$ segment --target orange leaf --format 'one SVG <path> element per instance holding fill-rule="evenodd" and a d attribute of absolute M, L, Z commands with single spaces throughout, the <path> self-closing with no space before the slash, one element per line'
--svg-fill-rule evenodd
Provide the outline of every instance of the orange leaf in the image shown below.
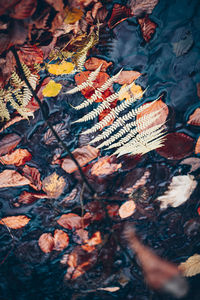
<path fill-rule="evenodd" d="M 44 179 L 42 183 L 42 188 L 44 192 L 46 192 L 48 197 L 51 198 L 58 198 L 62 193 L 66 184 L 64 179 L 63 177 L 59 177 L 58 174 L 57 175 L 55 171 L 54 173 Z"/>
<path fill-rule="evenodd" d="M 27 151 L 29 150 L 23 149 L 16 149 L 16 150 L 11 153 L 12 154 L 7 154 L 3 156 L 0 157 L 0 162 L 3 164 L 9 165 L 14 164 L 12 165 L 19 166 L 25 164 L 26 162 L 31 160 L 32 159 L 32 155 Z"/>
<path fill-rule="evenodd" d="M 119 83 L 121 85 L 126 84 L 130 84 L 140 76 L 141 76 L 141 73 L 137 71 L 122 71 L 115 81 L 115 83 Z"/>
<path fill-rule="evenodd" d="M 85 241 L 86 244 L 81 246 L 82 248 L 83 249 L 88 252 L 90 252 L 94 251 L 95 247 L 93 246 L 95 246 L 102 243 L 101 236 L 100 232 L 99 231 L 95 233 L 94 233 L 90 239 Z"/>
<path fill-rule="evenodd" d="M 23 227 L 28 224 L 28 223 L 30 220 L 31 219 L 23 215 L 18 215 L 20 216 L 12 216 L 3 218 L 0 220 L 0 224 L 5 225 L 10 228 L 13 229 L 18 229 Z"/>
<path fill-rule="evenodd" d="M 122 164 L 120 163 L 121 164 L 112 163 L 112 157 L 106 156 L 101 158 L 92 166 L 91 170 L 91 174 L 97 176 L 109 175 L 115 172 L 120 168 L 121 168 Z"/>
<path fill-rule="evenodd" d="M 14 170 L 5 170 L 1 173 L 0 174 L 0 188 L 8 187 L 19 186 L 27 185 L 31 182 L 29 180 Z"/>
<path fill-rule="evenodd" d="M 18 145 L 21 140 L 21 137 L 14 133 L 10 133 L 12 134 L 8 134 L 0 140 L 0 155 L 4 155 L 8 153 L 12 150 Z"/>
<path fill-rule="evenodd" d="M 59 229 L 55 230 L 54 235 L 54 250 L 61 251 L 67 247 L 69 243 L 69 238 L 68 234 L 61 230 L 57 230 Z"/>
<path fill-rule="evenodd" d="M 92 71 L 96 70 L 102 63 L 101 70 L 102 72 L 106 72 L 107 68 L 112 65 L 112 62 L 107 62 L 106 60 L 100 59 L 96 57 L 92 57 L 90 58 L 86 61 L 84 65 L 87 70 Z"/>
<path fill-rule="evenodd" d="M 74 156 L 82 168 L 82 166 L 83 166 L 92 160 L 96 158 L 99 154 L 99 150 L 89 145 L 88 146 L 84 146 L 76 149 L 72 152 Z M 66 158 L 62 160 L 62 162 L 61 167 L 68 173 L 72 173 L 78 169 L 74 162 L 69 158 Z"/>
<path fill-rule="evenodd" d="M 76 214 L 72 213 L 67 213 L 69 214 L 63 214 L 57 221 L 58 224 L 63 227 L 67 229 L 71 229 L 75 228 L 78 229 L 82 228 L 82 218 Z"/>
<path fill-rule="evenodd" d="M 44 253 L 48 253 L 52 251 L 54 246 L 54 239 L 51 233 L 45 233 L 41 235 L 38 242 L 39 246 Z"/>
<path fill-rule="evenodd" d="M 121 207 L 119 209 L 119 215 L 121 218 L 125 218 L 129 217 L 134 213 L 136 206 L 133 200 L 128 200 L 130 201 L 127 201 L 121 205 Z"/>
<path fill-rule="evenodd" d="M 75 242 L 79 244 L 81 244 L 87 240 L 88 240 L 88 231 L 85 230 L 81 228 L 82 229 L 77 229 L 75 232 L 78 237 L 79 238 L 75 237 L 74 240 Z"/>
<path fill-rule="evenodd" d="M 199 137 L 195 146 L 195 154 L 199 154 L 200 152 L 200 137 Z"/>
<path fill-rule="evenodd" d="M 191 114 L 187 123 L 191 125 L 200 126 L 200 108 L 198 108 L 192 113 L 194 114 Z"/>

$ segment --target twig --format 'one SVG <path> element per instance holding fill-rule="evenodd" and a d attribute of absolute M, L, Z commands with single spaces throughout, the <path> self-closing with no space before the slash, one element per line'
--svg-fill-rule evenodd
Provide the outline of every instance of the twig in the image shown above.
<path fill-rule="evenodd" d="M 18 68 L 21 76 L 24 81 L 31 92 L 33 96 L 39 105 L 40 107 L 43 118 L 55 137 L 58 142 L 59 143 L 60 143 L 63 149 L 67 152 L 69 156 L 76 165 L 82 178 L 84 182 L 87 186 L 92 194 L 93 194 L 97 193 L 95 191 L 88 181 L 83 172 L 78 162 L 67 146 L 62 140 L 57 133 L 47 118 L 46 113 L 41 102 L 39 98 L 33 89 L 25 75 L 20 61 L 19 57 L 15 48 L 13 47 L 10 48 L 14 55 L 16 62 Z"/>
<path fill-rule="evenodd" d="M 14 247 L 14 237 L 10 229 L 3 220 L 1 220 L 4 225 L 8 231 L 10 236 L 11 236 L 12 240 L 12 246 L 4 258 L 0 263 L 1 266 L 6 260 L 12 251 Z"/>

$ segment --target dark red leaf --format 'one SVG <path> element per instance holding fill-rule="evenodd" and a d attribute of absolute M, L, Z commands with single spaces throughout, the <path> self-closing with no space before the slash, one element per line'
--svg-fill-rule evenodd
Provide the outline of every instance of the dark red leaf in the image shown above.
<path fill-rule="evenodd" d="M 128 8 L 119 4 L 114 4 L 111 16 L 108 22 L 108 25 L 111 29 L 115 27 L 115 26 L 133 15 L 130 8 Z"/>
<path fill-rule="evenodd" d="M 107 68 L 112 65 L 112 62 L 108 62 L 105 60 L 95 57 L 92 57 L 90 58 L 86 61 L 84 65 L 87 70 L 89 71 L 93 71 L 96 70 L 102 63 L 101 70 L 102 72 L 106 72 Z"/>
<path fill-rule="evenodd" d="M 85 206 L 86 210 L 88 210 L 91 215 L 91 221 L 98 221 L 104 218 L 105 217 L 105 213 L 104 209 L 102 205 L 99 201 L 93 201 L 89 203 Z"/>
<path fill-rule="evenodd" d="M 23 191 L 20 195 L 18 199 L 18 202 L 14 204 L 16 205 L 14 206 L 20 205 L 17 203 L 24 204 L 31 204 L 35 202 L 37 200 L 43 198 L 47 198 L 47 195 L 42 193 L 33 193 L 25 191 Z"/>
<path fill-rule="evenodd" d="M 162 156 L 169 159 L 174 159 L 178 160 L 183 158 L 191 154 L 193 150 L 194 144 L 194 140 L 190 137 L 187 135 L 183 133 L 171 133 L 167 134 L 164 144 L 165 145 L 157 149 L 156 151 Z"/>
<path fill-rule="evenodd" d="M 37 4 L 37 0 L 22 0 L 11 10 L 10 17 L 11 17 L 15 19 L 24 19 L 29 17 L 32 16 L 36 9 Z"/>
<path fill-rule="evenodd" d="M 139 18 L 138 21 L 140 25 L 141 31 L 144 39 L 147 43 L 149 42 L 151 38 L 154 33 L 157 26 L 157 24 L 150 20 L 147 14 L 144 18 Z"/>
<path fill-rule="evenodd" d="M 9 134 L 4 137 L 0 140 L 0 155 L 4 155 L 8 153 L 12 150 L 18 145 L 21 140 L 21 137 L 14 133 L 10 133 L 12 134 Z"/>
<path fill-rule="evenodd" d="M 42 184 L 40 178 L 40 173 L 37 169 L 33 167 L 29 167 L 27 164 L 23 169 L 23 175 L 30 180 L 31 183 L 30 184 L 33 188 L 37 190 L 41 190 L 42 186 Z"/>
<path fill-rule="evenodd" d="M 19 57 L 22 62 L 28 66 L 34 66 L 34 64 L 39 64 L 43 62 L 43 54 L 42 50 L 40 50 L 37 46 L 33 45 L 26 45 L 22 47 L 20 47 L 20 50 L 18 52 Z"/>

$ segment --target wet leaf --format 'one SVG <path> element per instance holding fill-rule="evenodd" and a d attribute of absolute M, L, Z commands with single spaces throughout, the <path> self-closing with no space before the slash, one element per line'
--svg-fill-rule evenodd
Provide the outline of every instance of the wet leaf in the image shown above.
<path fill-rule="evenodd" d="M 194 41 L 192 35 L 190 31 L 188 31 L 183 34 L 180 34 L 179 36 L 179 40 L 176 42 L 172 43 L 173 49 L 174 54 L 175 52 L 176 57 L 178 57 L 186 53 L 190 50 L 193 45 Z"/>
<path fill-rule="evenodd" d="M 54 247 L 54 239 L 51 233 L 45 233 L 41 235 L 38 241 L 39 246 L 44 253 L 48 253 L 52 251 Z"/>
<path fill-rule="evenodd" d="M 43 63 L 43 54 L 42 50 L 37 47 L 38 46 L 32 45 L 25 45 L 22 47 L 20 47 L 20 49 L 18 52 L 19 57 L 21 62 L 22 62 L 28 66 L 33 67 L 35 63 L 36 64 L 40 64 Z"/>
<path fill-rule="evenodd" d="M 131 9 L 130 9 L 125 6 L 123 6 L 119 4 L 114 4 L 111 16 L 108 22 L 108 27 L 112 29 L 113 28 L 120 23 L 127 19 L 127 18 L 132 16 Z"/>
<path fill-rule="evenodd" d="M 123 71 L 122 69 L 122 71 L 115 81 L 115 83 L 119 83 L 121 85 L 126 84 L 130 84 L 139 77 L 141 76 L 141 73 L 137 71 Z"/>
<path fill-rule="evenodd" d="M 45 97 L 53 97 L 57 96 L 62 88 L 62 85 L 53 81 L 54 80 L 50 80 L 48 84 L 45 87 L 42 92 Z"/>
<path fill-rule="evenodd" d="M 22 120 L 26 119 L 21 116 L 16 116 L 14 117 L 6 123 L 2 129 L 1 128 L 0 132 L 2 132 L 7 128 L 8 128 L 14 124 L 21 121 Z"/>
<path fill-rule="evenodd" d="M 58 124 L 53 126 L 54 129 L 61 139 L 64 139 L 68 133 L 68 131 L 65 127 L 65 124 L 64 123 L 60 123 Z M 46 133 L 44 135 L 44 139 L 43 137 L 45 144 L 49 145 L 54 143 L 58 141 L 57 140 L 51 130 L 52 129 L 48 129 Z"/>
<path fill-rule="evenodd" d="M 122 219 L 125 218 L 129 217 L 135 212 L 136 206 L 133 200 L 128 200 L 130 201 L 127 201 L 120 206 L 119 211 L 119 215 Z"/>
<path fill-rule="evenodd" d="M 200 83 L 197 83 L 197 95 L 200 99 Z"/>
<path fill-rule="evenodd" d="M 195 148 L 195 154 L 199 154 L 200 152 L 200 137 L 199 137 L 196 143 Z"/>
<path fill-rule="evenodd" d="M 121 94 L 119 98 L 120 101 L 125 99 L 126 100 L 131 100 L 129 99 L 133 96 L 135 96 L 139 99 L 142 98 L 143 94 L 143 92 L 142 88 L 138 85 L 137 86 L 134 82 L 133 84 L 129 91 L 126 92 Z M 120 91 L 121 90 L 128 85 L 126 84 L 125 84 L 121 87 Z"/>
<path fill-rule="evenodd" d="M 65 23 L 68 24 L 73 24 L 80 20 L 81 19 L 83 15 L 83 11 L 81 9 L 75 8 L 69 9 L 71 8 L 67 7 L 65 9 L 66 16 L 64 20 Z"/>
<path fill-rule="evenodd" d="M 48 64 L 48 69 L 49 73 L 56 75 L 68 74 L 72 72 L 74 69 L 74 65 L 70 62 L 62 61 L 62 62 L 58 64 L 59 63 L 55 64 Z"/>
<path fill-rule="evenodd" d="M 30 184 L 33 188 L 37 190 L 41 190 L 42 187 L 42 183 L 40 179 L 40 173 L 37 169 L 33 167 L 29 167 L 27 164 L 25 167 L 24 165 L 23 171 L 23 175 L 30 180 Z"/>
<path fill-rule="evenodd" d="M 139 25 L 140 23 L 140 27 L 141 29 L 142 35 L 144 39 L 147 43 L 149 42 L 151 38 L 154 33 L 157 26 L 157 24 L 150 20 L 147 14 L 144 18 L 139 18 L 138 21 Z"/>
<path fill-rule="evenodd" d="M 106 156 L 101 158 L 92 166 L 91 170 L 91 174 L 96 176 L 100 176 L 109 175 L 115 172 L 119 169 L 121 168 L 122 164 L 117 164 L 112 162 L 113 158 L 109 156 Z"/>
<path fill-rule="evenodd" d="M 83 221 L 81 217 L 76 214 L 72 213 L 67 213 L 69 214 L 63 214 L 57 221 L 58 224 L 63 227 L 67 229 L 71 229 L 70 230 L 74 228 L 77 229 L 81 229 L 83 226 Z"/>
<path fill-rule="evenodd" d="M 97 290 L 101 290 L 111 292 L 115 292 L 119 290 L 121 288 L 119 287 L 106 287 L 104 288 L 97 288 Z"/>
<path fill-rule="evenodd" d="M 151 14 L 154 8 L 157 4 L 159 0 L 130 0 L 129 3 L 129 5 L 134 16 L 139 16 L 143 14 L 144 13 Z"/>
<path fill-rule="evenodd" d="M 67 247 L 69 243 L 69 238 L 68 234 L 61 230 L 56 229 L 54 233 L 54 246 L 53 250 L 60 251 L 61 251 Z"/>
<path fill-rule="evenodd" d="M 84 65 L 87 70 L 89 71 L 93 71 L 96 70 L 102 63 L 101 70 L 102 72 L 106 72 L 107 68 L 111 66 L 112 64 L 112 62 L 108 62 L 105 60 L 95 57 L 92 57 L 90 58 L 86 61 Z"/>
<path fill-rule="evenodd" d="M 187 158 L 180 162 L 180 165 L 184 164 L 192 166 L 191 167 L 190 172 L 188 173 L 190 173 L 197 170 L 200 166 L 200 159 L 195 157 L 191 157 Z"/>
<path fill-rule="evenodd" d="M 192 153 L 194 144 L 194 140 L 186 134 L 182 133 L 174 132 L 176 133 L 170 133 L 166 135 L 164 144 L 165 145 L 160 148 L 156 149 L 156 152 L 162 156 L 168 159 L 174 159 L 178 160 L 190 155 Z"/>
<path fill-rule="evenodd" d="M 12 134 L 8 134 L 1 139 L 0 142 L 0 155 L 4 155 L 8 153 L 12 150 L 20 143 L 21 139 L 21 137 L 14 133 L 10 133 Z"/>
<path fill-rule="evenodd" d="M 119 205 L 117 204 L 110 204 L 112 205 L 108 205 L 106 206 L 108 214 L 111 218 L 113 218 L 119 216 L 119 212 L 118 214 L 119 210 Z"/>
<path fill-rule="evenodd" d="M 59 175 L 54 172 L 54 173 L 45 178 L 42 183 L 42 188 L 45 193 L 47 193 L 47 196 L 50 198 L 58 198 L 62 193 L 64 189 L 66 184 L 64 179 L 63 177 L 59 177 Z"/>
<path fill-rule="evenodd" d="M 75 232 L 77 236 L 74 237 L 73 235 L 73 239 L 76 243 L 81 244 L 87 240 L 88 240 L 88 231 L 85 230 L 81 228 L 82 229 L 77 229 Z"/>
<path fill-rule="evenodd" d="M 0 188 L 11 187 L 27 185 L 31 182 L 26 178 L 14 170 L 4 170 L 4 171 L 0 173 Z"/>
<path fill-rule="evenodd" d="M 198 254 L 194 254 L 194 255 L 190 257 L 184 262 L 179 265 L 179 270 L 181 271 L 184 276 L 189 277 L 196 276 L 194 275 L 200 274 L 200 255 Z"/>
<path fill-rule="evenodd" d="M 99 201 L 91 201 L 93 202 L 89 202 L 85 207 L 86 210 L 89 210 L 89 212 L 91 216 L 91 221 L 98 221 L 102 220 L 105 216 L 105 211 L 102 205 Z"/>
<path fill-rule="evenodd" d="M 32 16 L 36 9 L 37 4 L 37 0 L 21 0 L 20 2 L 13 7 L 10 13 L 10 17 L 17 19 L 25 19 L 31 16 Z"/>
<path fill-rule="evenodd" d="M 99 150 L 89 145 L 88 146 L 84 146 L 80 148 L 75 149 L 72 153 L 78 162 L 81 167 L 85 165 L 89 162 L 96 158 L 99 154 Z M 69 158 L 65 158 L 62 160 L 61 167 L 68 173 L 72 173 L 78 169 L 75 163 Z"/>
<path fill-rule="evenodd" d="M 14 206 L 19 206 L 19 204 L 24 204 L 26 205 L 34 203 L 37 200 L 43 198 L 47 198 L 47 195 L 45 194 L 39 193 L 35 193 L 24 191 L 20 194 L 20 195 L 18 199 L 18 203 L 17 201 Z"/>
<path fill-rule="evenodd" d="M 20 216 L 11 216 L 0 219 L 0 224 L 5 225 L 10 228 L 13 229 L 18 229 L 23 227 L 28 224 L 28 223 L 30 220 L 31 219 L 23 215 L 18 215 Z"/>
<path fill-rule="evenodd" d="M 200 108 L 197 108 L 189 117 L 189 119 L 187 123 L 191 125 L 200 126 Z"/>
<path fill-rule="evenodd" d="M 28 150 L 24 149 L 15 149 L 11 154 L 7 154 L 3 156 L 0 157 L 0 163 L 7 165 L 11 165 L 20 166 L 25 164 L 26 162 L 31 160 L 32 159 L 32 155 L 30 154 Z"/>

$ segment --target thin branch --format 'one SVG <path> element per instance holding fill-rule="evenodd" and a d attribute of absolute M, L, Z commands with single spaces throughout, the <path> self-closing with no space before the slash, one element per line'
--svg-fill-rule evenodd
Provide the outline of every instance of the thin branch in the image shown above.
<path fill-rule="evenodd" d="M 82 178 L 84 182 L 87 186 L 92 194 L 93 194 L 97 193 L 95 191 L 88 181 L 83 172 L 78 162 L 67 146 L 62 140 L 57 133 L 47 118 L 46 113 L 43 107 L 42 103 L 36 93 L 33 89 L 25 75 L 20 61 L 19 57 L 15 48 L 13 47 L 10 48 L 13 53 L 21 76 L 24 81 L 31 92 L 33 96 L 39 105 L 40 107 L 43 118 L 55 137 L 58 142 L 59 143 L 60 143 L 63 149 L 67 152 L 69 156 L 76 165 Z"/>

